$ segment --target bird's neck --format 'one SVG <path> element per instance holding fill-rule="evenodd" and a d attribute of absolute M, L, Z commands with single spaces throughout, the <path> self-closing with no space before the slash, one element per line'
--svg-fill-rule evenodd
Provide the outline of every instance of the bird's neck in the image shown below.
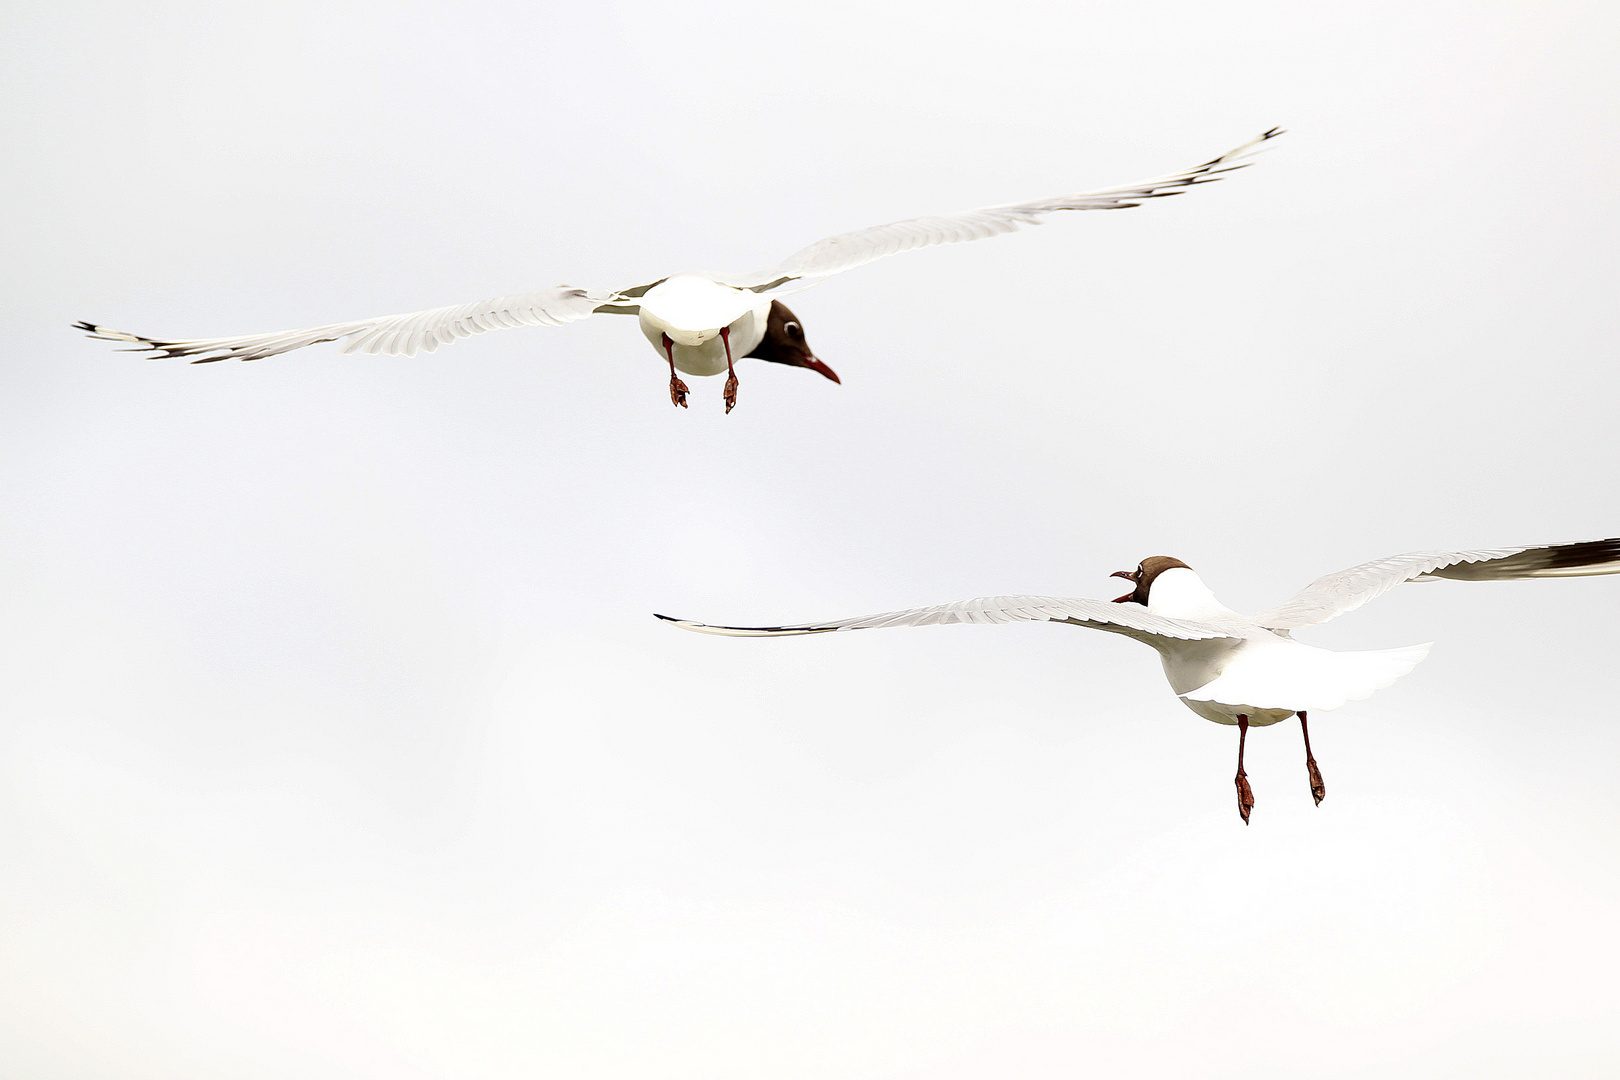
<path fill-rule="evenodd" d="M 1148 610 L 1154 614 L 1172 618 L 1203 618 L 1230 613 L 1230 609 L 1221 604 L 1193 570 L 1186 568 L 1172 568 L 1161 573 L 1153 580 L 1149 594 Z"/>

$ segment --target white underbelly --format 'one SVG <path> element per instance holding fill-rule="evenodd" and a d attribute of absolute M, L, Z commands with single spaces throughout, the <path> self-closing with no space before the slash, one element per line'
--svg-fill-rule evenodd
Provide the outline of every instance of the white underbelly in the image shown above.
<path fill-rule="evenodd" d="M 1270 653 L 1273 641 L 1232 640 L 1228 638 L 1215 638 L 1205 641 L 1165 641 L 1158 656 L 1165 666 L 1165 677 L 1178 697 L 1204 687 L 1235 667 L 1254 662 L 1254 653 Z M 1237 724 L 1240 713 L 1255 727 L 1267 727 L 1294 716 L 1292 709 L 1264 709 L 1244 704 L 1227 704 L 1222 701 L 1190 701 L 1182 697 L 1180 703 L 1215 724 Z M 1285 644 L 1278 639 L 1277 646 Z"/>
<path fill-rule="evenodd" d="M 673 363 L 679 372 L 696 376 L 711 376 L 725 372 L 728 366 L 726 341 L 717 333 L 697 345 L 673 344 Z M 741 359 L 758 346 L 764 335 L 769 305 L 767 301 L 759 311 L 750 311 L 729 325 L 730 355 L 733 362 Z M 640 322 L 643 334 L 662 358 L 667 358 L 664 342 L 665 334 L 662 328 L 650 319 L 644 317 Z"/>
<path fill-rule="evenodd" d="M 1239 714 L 1246 717 L 1251 726 L 1269 726 L 1296 715 L 1292 710 L 1258 709 L 1245 706 L 1233 706 L 1215 702 L 1189 700 L 1181 697 L 1182 703 L 1201 717 L 1219 724 L 1237 726 Z"/>
<path fill-rule="evenodd" d="M 1367 697 L 1409 672 L 1427 654 L 1427 645 L 1367 652 L 1334 652 L 1262 632 L 1247 636 L 1239 646 L 1203 665 L 1165 657 L 1165 667 L 1175 693 L 1197 714 L 1218 723 L 1234 723 L 1241 713 L 1257 726 L 1275 723 L 1300 711 L 1324 712 Z M 1211 676 L 1200 685 L 1188 685 L 1205 676 Z"/>
<path fill-rule="evenodd" d="M 723 342 L 717 337 L 699 346 L 676 345 L 673 351 L 675 368 L 682 373 L 698 376 L 710 376 L 722 373 L 728 369 Z M 735 351 L 733 357 L 734 361 L 736 357 Z"/>

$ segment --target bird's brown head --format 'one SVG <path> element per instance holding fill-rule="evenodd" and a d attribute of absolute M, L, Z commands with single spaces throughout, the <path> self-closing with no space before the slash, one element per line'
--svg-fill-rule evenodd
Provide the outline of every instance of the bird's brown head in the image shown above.
<path fill-rule="evenodd" d="M 1115 603 L 1133 602 L 1144 606 L 1148 606 L 1150 590 L 1154 580 L 1164 571 L 1175 568 L 1190 568 L 1184 562 L 1169 556 L 1154 556 L 1143 560 L 1134 571 L 1118 571 L 1109 576 L 1124 578 L 1133 582 L 1135 586 L 1133 591 L 1115 599 Z"/>
<path fill-rule="evenodd" d="M 747 356 L 771 362 L 803 367 L 816 371 L 836 383 L 842 383 L 835 372 L 816 358 L 809 348 L 802 325 L 792 311 L 779 301 L 772 301 L 764 336 L 760 342 Z"/>

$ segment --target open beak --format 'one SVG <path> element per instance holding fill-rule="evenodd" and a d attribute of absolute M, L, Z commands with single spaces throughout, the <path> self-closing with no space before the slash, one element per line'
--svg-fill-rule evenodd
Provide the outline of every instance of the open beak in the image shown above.
<path fill-rule="evenodd" d="M 1123 578 L 1127 580 L 1134 581 L 1135 577 L 1134 573 L 1130 571 L 1119 571 L 1111 574 L 1110 577 L 1116 577 Z M 1130 602 L 1135 595 L 1134 590 L 1116 599 L 1111 602 L 1118 603 Z"/>
<path fill-rule="evenodd" d="M 810 355 L 802 362 L 802 366 L 817 372 L 832 381 L 841 385 L 841 381 L 836 373 L 829 367 L 814 357 Z"/>

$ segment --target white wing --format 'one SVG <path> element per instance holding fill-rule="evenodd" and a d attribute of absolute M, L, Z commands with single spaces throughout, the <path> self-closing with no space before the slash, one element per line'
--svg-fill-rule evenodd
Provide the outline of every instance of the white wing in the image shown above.
<path fill-rule="evenodd" d="M 1092 599 L 1027 596 L 1004 596 L 973 599 L 954 603 L 829 622 L 758 628 L 715 626 L 660 615 L 656 617 L 693 631 L 729 636 L 786 636 L 871 628 L 962 623 L 996 624 L 1023 621 L 1055 621 L 1091 627 L 1138 638 L 1157 637 L 1191 640 L 1238 637 L 1211 624 L 1152 615 L 1139 605 L 1116 603 Z"/>
<path fill-rule="evenodd" d="M 1118 209 L 1137 206 L 1144 200 L 1179 194 L 1190 187 L 1220 179 L 1224 174 L 1247 166 L 1238 163 L 1262 144 L 1284 132 L 1275 127 L 1251 141 L 1211 161 L 1179 173 L 1124 186 L 1033 201 L 906 220 L 830 237 L 803 249 L 775 267 L 752 274 L 723 276 L 726 284 L 762 292 L 804 279 L 823 278 L 896 253 L 930 246 L 982 239 L 1017 230 L 1020 226 L 1038 224 L 1043 216 L 1057 211 Z"/>
<path fill-rule="evenodd" d="M 1364 604 L 1405 581 L 1445 579 L 1476 581 L 1599 575 L 1620 573 L 1620 537 L 1601 540 L 1466 551 L 1409 553 L 1372 561 L 1316 580 L 1286 603 L 1251 616 L 1257 624 L 1271 629 L 1286 630 L 1319 624 Z"/>
<path fill-rule="evenodd" d="M 520 326 L 557 326 L 586 318 L 599 310 L 632 313 L 636 310 L 633 301 L 625 308 L 623 294 L 600 295 L 564 285 L 551 289 L 460 305 L 303 329 L 235 337 L 173 341 L 148 338 L 85 322 L 74 324 L 98 339 L 136 343 L 132 351 L 151 351 L 156 359 L 194 356 L 193 363 L 205 363 L 228 359 L 255 360 L 322 342 L 348 339 L 343 352 L 410 356 L 477 333 Z"/>

